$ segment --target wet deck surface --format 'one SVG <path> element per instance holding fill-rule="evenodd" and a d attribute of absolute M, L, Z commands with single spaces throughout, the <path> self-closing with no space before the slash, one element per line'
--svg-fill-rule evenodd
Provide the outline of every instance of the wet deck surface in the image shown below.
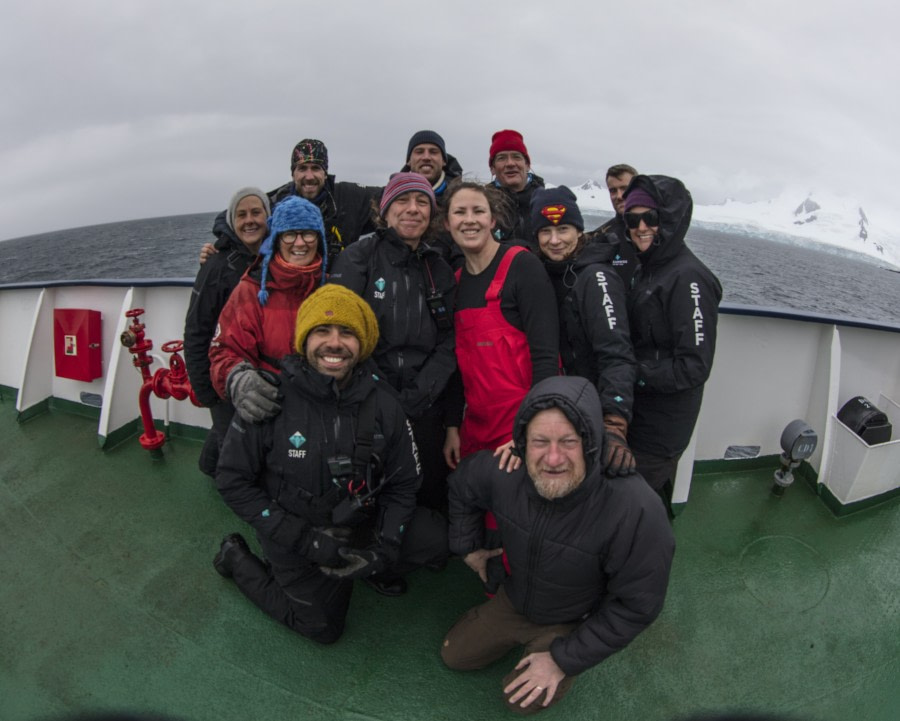
<path fill-rule="evenodd" d="M 484 671 L 461 674 L 443 668 L 437 652 L 444 632 L 462 612 L 482 599 L 473 574 L 457 559 L 442 573 L 419 571 L 410 577 L 410 593 L 398 599 L 385 599 L 358 583 L 344 638 L 334 646 L 319 648 L 264 616 L 212 569 L 211 561 L 222 535 L 242 528 L 195 465 L 199 444 L 177 438 L 165 446 L 165 460 L 153 463 L 134 439 L 107 453 L 97 449 L 96 422 L 53 411 L 20 425 L 9 397 L 0 403 L 0 620 L 0 720 L 30 721 L 88 709 L 152 710 L 190 721 L 272 719 L 508 719 L 499 692 L 500 680 L 518 658 L 512 655 Z M 771 471 L 695 477 L 690 503 L 675 524 L 678 546 L 666 607 L 657 622 L 628 648 L 580 677 L 564 702 L 541 715 L 544 719 L 667 720 L 704 710 L 740 709 L 782 713 L 813 720 L 895 721 L 900 715 L 900 504 L 896 501 L 837 520 L 806 486 L 797 482 L 780 501 L 770 497 Z"/>

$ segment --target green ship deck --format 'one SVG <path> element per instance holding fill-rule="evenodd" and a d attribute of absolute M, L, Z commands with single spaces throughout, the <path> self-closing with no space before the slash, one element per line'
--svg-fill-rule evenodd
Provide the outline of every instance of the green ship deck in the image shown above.
<path fill-rule="evenodd" d="M 109 451 L 98 450 L 95 421 L 52 410 L 20 425 L 8 392 L 0 403 L 0 579 L 0 720 L 31 721 L 87 710 L 152 711 L 191 721 L 271 719 L 509 719 L 498 690 L 501 679 L 517 658 L 512 655 L 484 671 L 462 674 L 444 668 L 437 653 L 444 632 L 465 609 L 483 600 L 475 576 L 456 558 L 444 572 L 418 571 L 410 577 L 410 593 L 398 599 L 384 599 L 359 583 L 355 590 L 345 635 L 335 646 L 320 647 L 299 637 L 261 613 L 211 567 L 221 536 L 243 528 L 221 501 L 211 482 L 196 469 L 197 441 L 175 438 L 165 446 L 163 461 L 153 462 L 133 438 Z M 690 503 L 674 523 L 678 545 L 666 606 L 658 620 L 627 649 L 581 676 L 564 702 L 541 715 L 545 719 L 668 720 L 703 711 L 744 709 L 819 721 L 896 721 L 900 716 L 900 507 L 897 499 L 843 518 L 834 517 L 808 484 L 797 481 L 779 501 L 770 494 L 773 465 L 751 471 L 740 465 L 695 476 Z"/>

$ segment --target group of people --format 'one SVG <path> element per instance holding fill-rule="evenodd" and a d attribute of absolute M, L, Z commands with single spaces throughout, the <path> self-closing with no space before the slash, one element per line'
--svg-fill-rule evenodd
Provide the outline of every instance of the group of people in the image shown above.
<path fill-rule="evenodd" d="M 451 669 L 479 669 L 520 645 L 527 653 L 503 684 L 510 709 L 536 711 L 559 700 L 577 674 L 622 648 L 654 620 L 662 608 L 673 551 L 671 495 L 679 457 L 689 443 L 713 360 L 720 283 L 684 244 L 693 205 L 681 181 L 616 164 L 606 177 L 616 216 L 589 233 L 573 192 L 565 186 L 547 188 L 534 171 L 521 133 L 506 129 L 493 134 L 489 151 L 490 183 L 467 180 L 439 134 L 426 129 L 411 136 L 403 165 L 381 188 L 338 182 L 328 172 L 328 150 L 320 140 L 304 139 L 291 150 L 291 182 L 267 194 L 254 186 L 240 189 L 214 223 L 215 245 L 205 248 L 185 322 L 185 354 L 192 385 L 213 419 L 199 462 L 234 512 L 255 530 L 264 561 L 237 532 L 224 538 L 213 564 L 257 606 L 292 629 L 320 643 L 333 643 L 343 632 L 354 579 L 362 579 L 384 596 L 405 593 L 407 572 L 419 567 L 442 569 L 451 553 L 461 556 L 483 581 L 490 600 L 463 616 L 445 637 L 440 656 Z"/>

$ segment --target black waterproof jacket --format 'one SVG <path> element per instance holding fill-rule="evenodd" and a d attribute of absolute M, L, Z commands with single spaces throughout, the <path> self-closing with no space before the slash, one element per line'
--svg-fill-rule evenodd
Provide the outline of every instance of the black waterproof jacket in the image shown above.
<path fill-rule="evenodd" d="M 332 270 L 330 281 L 353 290 L 371 305 L 379 322 L 380 339 L 372 357 L 390 385 L 399 392 L 401 405 L 409 417 L 417 419 L 439 399 L 456 367 L 455 346 L 452 322 L 456 285 L 454 273 L 439 252 L 422 242 L 414 252 L 389 228 L 362 239 L 341 254 Z M 428 297 L 436 295 L 442 296 L 446 328 L 441 329 L 429 307 Z"/>
<path fill-rule="evenodd" d="M 219 315 L 230 295 L 244 273 L 256 257 L 256 253 L 248 249 L 223 221 L 224 228 L 220 228 L 215 246 L 219 252 L 211 256 L 202 264 L 195 281 L 185 320 L 184 339 L 185 364 L 193 388 L 200 402 L 207 407 L 217 404 L 220 400 L 210 380 L 210 362 L 208 357 L 210 342 L 216 331 Z"/>
<path fill-rule="evenodd" d="M 631 287 L 632 278 L 638 265 L 636 250 L 630 240 L 629 235 L 622 216 L 616 214 L 593 231 L 585 234 L 588 239 L 609 243 L 616 246 L 616 252 L 611 261 L 613 266 L 623 281 L 626 290 Z"/>
<path fill-rule="evenodd" d="M 309 527 L 334 525 L 329 511 L 340 500 L 327 459 L 339 455 L 354 456 L 359 408 L 371 392 L 377 393 L 373 453 L 380 459 L 384 473 L 384 485 L 375 498 L 376 532 L 388 557 L 397 557 L 403 530 L 414 513 L 416 492 L 420 483 L 420 467 L 410 425 L 391 391 L 373 377 L 370 362 L 357 367 L 348 386 L 339 390 L 333 379 L 312 369 L 303 357 L 293 354 L 283 358 L 280 388 L 284 395 L 281 414 L 262 424 L 245 423 L 236 413 L 223 444 L 216 476 L 218 491 L 238 517 L 253 526 L 264 545 L 273 544 L 282 556 L 296 546 Z"/>
<path fill-rule="evenodd" d="M 630 447 L 659 457 L 672 458 L 682 453 L 689 443 L 701 406 L 704 385 L 711 372 L 715 350 L 718 307 L 723 289 L 717 278 L 686 246 L 685 237 L 691 220 L 692 200 L 689 192 L 679 180 L 665 176 L 638 175 L 633 178 L 625 195 L 635 188 L 642 188 L 657 201 L 660 218 L 658 244 L 637 255 L 641 264 L 633 279 L 628 308 L 632 340 L 638 369 L 632 420 L 628 436 Z"/>
<path fill-rule="evenodd" d="M 534 251 L 538 250 L 531 227 L 530 213 L 531 209 L 531 198 L 535 189 L 544 187 L 545 181 L 538 174 L 531 173 L 531 177 L 523 190 L 519 191 L 513 191 L 503 186 L 497 181 L 492 181 L 493 185 L 504 193 L 510 200 L 514 214 L 512 227 L 502 227 L 498 224 L 494 231 L 494 236 L 500 243 L 512 243 L 524 245 Z"/>
<path fill-rule="evenodd" d="M 625 286 L 611 264 L 617 252 L 616 245 L 599 240 L 589 241 L 571 257 L 563 261 L 554 261 L 540 255 L 556 292 L 560 325 L 560 354 L 565 374 L 587 378 L 597 386 L 604 414 L 617 414 L 630 421 L 636 368 L 629 329 Z"/>
<path fill-rule="evenodd" d="M 578 623 L 569 635 L 555 639 L 549 650 L 555 662 L 568 676 L 581 673 L 627 645 L 658 616 L 663 606 L 674 549 L 674 537 L 663 504 L 639 475 L 608 478 L 602 473 L 604 433 L 599 399 L 593 385 L 583 378 L 555 377 L 540 382 L 529 392 L 516 417 L 513 436 L 517 447 L 525 450 L 526 425 L 538 411 L 558 406 L 582 435 L 587 474 L 582 484 L 566 496 L 550 501 L 539 495 L 524 465 L 511 474 L 499 469 L 490 451 L 483 451 L 466 458 L 450 478 L 450 550 L 462 556 L 483 547 L 483 511 L 490 509 L 495 514 L 511 570 L 503 586 L 516 611 L 537 624 Z"/>

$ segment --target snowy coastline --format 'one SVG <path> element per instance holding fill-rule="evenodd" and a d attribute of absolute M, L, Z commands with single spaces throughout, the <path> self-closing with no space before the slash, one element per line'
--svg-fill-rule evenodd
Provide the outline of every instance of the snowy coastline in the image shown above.
<path fill-rule="evenodd" d="M 840 256 L 849 256 L 889 267 L 900 268 L 900 235 L 893 227 L 877 218 L 870 219 L 861 204 L 852 199 L 818 193 L 810 193 L 790 190 L 771 200 L 748 203 L 729 200 L 720 205 L 695 205 L 693 219 L 698 226 L 710 229 L 720 227 L 734 233 L 749 234 L 777 242 L 810 247 L 828 251 Z M 590 180 L 578 186 L 572 186 L 582 210 L 589 213 L 600 212 L 608 216 L 611 212 L 608 193 L 602 184 Z M 885 226 L 891 227 L 891 232 L 885 231 Z"/>

